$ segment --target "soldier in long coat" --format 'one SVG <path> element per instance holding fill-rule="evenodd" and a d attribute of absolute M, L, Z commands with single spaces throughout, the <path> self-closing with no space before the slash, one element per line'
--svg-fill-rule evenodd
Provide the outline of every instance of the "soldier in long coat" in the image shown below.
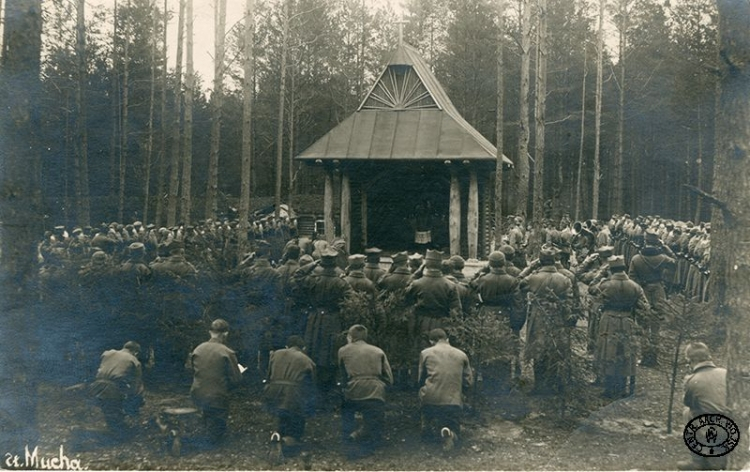
<path fill-rule="evenodd" d="M 442 253 L 438 251 L 428 250 L 426 255 L 421 277 L 413 281 L 407 288 L 407 299 L 414 301 L 415 323 L 414 334 L 419 344 L 423 335 L 435 328 L 444 328 L 449 318 L 461 316 L 461 302 L 455 284 L 444 277 L 441 269 L 442 263 Z"/>
<path fill-rule="evenodd" d="M 523 306 L 520 288 L 520 280 L 505 271 L 506 257 L 501 251 L 494 251 L 488 256 L 489 271 L 471 281 L 470 286 L 475 292 L 480 305 L 480 314 L 490 313 L 501 318 L 502 322 L 507 325 L 511 332 L 515 343 L 513 347 L 516 371 L 520 376 L 520 360 L 519 356 L 520 336 L 520 331 L 526 320 L 526 312 Z M 506 363 L 501 373 L 501 378 L 510 378 L 510 363 Z"/>
<path fill-rule="evenodd" d="M 646 367 L 652 367 L 658 365 L 657 354 L 657 347 L 659 340 L 660 319 L 662 311 L 661 306 L 667 300 L 664 285 L 665 276 L 673 271 L 675 266 L 675 260 L 671 257 L 664 253 L 663 245 L 657 235 L 651 231 L 645 234 L 645 245 L 638 255 L 633 256 L 628 271 L 628 276 L 642 287 L 650 305 L 657 315 L 650 318 L 643 327 L 647 334 L 646 345 L 644 349 L 641 364 Z"/>
<path fill-rule="evenodd" d="M 626 381 L 630 377 L 630 394 L 634 393 L 637 354 L 636 319 L 648 320 L 650 316 L 650 307 L 643 290 L 638 284 L 628 278 L 624 261 L 620 255 L 607 259 L 611 275 L 607 278 L 589 288 L 589 293 L 601 302 L 601 316 L 598 328 L 598 338 L 595 352 L 596 364 L 599 370 L 598 374 L 604 383 L 604 396 L 611 398 L 619 398 L 625 393 Z"/>
<path fill-rule="evenodd" d="M 336 355 L 339 344 L 339 335 L 342 330 L 340 315 L 340 305 L 352 290 L 349 284 L 338 275 L 336 261 L 338 254 L 335 250 L 324 250 L 321 255 L 320 262 L 315 262 L 302 267 L 295 273 L 295 278 L 299 279 L 301 287 L 300 294 L 308 297 L 307 301 L 312 308 L 307 320 L 304 337 L 311 359 L 317 364 L 317 383 L 322 392 L 329 392 L 335 383 Z"/>
<path fill-rule="evenodd" d="M 525 357 L 532 360 L 534 365 L 534 393 L 555 393 L 560 387 L 562 380 L 557 373 L 556 365 L 568 356 L 570 347 L 567 335 L 571 325 L 570 300 L 573 296 L 572 283 L 570 279 L 559 272 L 555 266 L 555 252 L 551 249 L 543 249 L 540 253 L 539 262 L 542 268 L 522 279 L 520 287 L 522 294 L 527 296 L 528 310 Z M 556 342 L 549 342 L 553 336 Z"/>
<path fill-rule="evenodd" d="M 364 273 L 368 279 L 377 284 L 380 279 L 386 272 L 380 266 L 380 256 L 382 252 L 378 247 L 374 247 L 365 249 L 366 263 Z"/>

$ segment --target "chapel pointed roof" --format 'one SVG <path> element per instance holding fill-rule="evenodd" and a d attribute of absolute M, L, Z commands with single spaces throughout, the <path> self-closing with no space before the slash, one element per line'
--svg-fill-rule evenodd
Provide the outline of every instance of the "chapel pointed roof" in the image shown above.
<path fill-rule="evenodd" d="M 356 111 L 296 157 L 301 160 L 333 159 L 358 161 L 367 160 L 431 160 L 454 159 L 488 161 L 496 159 L 496 148 L 464 119 L 452 103 L 425 61 L 416 49 L 402 42 L 392 54 L 387 65 Z M 505 164 L 511 166 L 512 162 L 504 156 Z"/>

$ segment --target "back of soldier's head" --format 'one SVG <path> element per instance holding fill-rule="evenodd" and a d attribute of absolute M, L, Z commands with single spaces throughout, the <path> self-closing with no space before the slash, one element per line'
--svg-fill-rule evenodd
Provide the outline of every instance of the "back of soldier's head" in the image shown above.
<path fill-rule="evenodd" d="M 363 341 L 367 339 L 368 331 L 366 327 L 360 324 L 355 324 L 349 328 L 348 332 L 348 336 L 351 338 L 352 342 L 356 341 L 363 340 Z"/>
<path fill-rule="evenodd" d="M 141 347 L 140 347 L 139 343 L 138 343 L 134 341 L 128 341 L 124 344 L 123 348 L 129 351 L 135 355 L 137 355 L 140 351 Z"/>
<path fill-rule="evenodd" d="M 710 351 L 708 347 L 705 343 L 699 342 L 693 342 L 686 347 L 685 354 L 686 357 L 691 364 L 694 364 L 711 360 L 712 358 Z"/>
<path fill-rule="evenodd" d="M 433 342 L 437 342 L 441 340 L 445 340 L 447 339 L 447 335 L 445 331 L 443 329 L 439 328 L 434 328 L 436 329 L 432 329 L 428 334 L 428 337 L 429 341 Z"/>
<path fill-rule="evenodd" d="M 298 260 L 300 256 L 301 250 L 299 246 L 295 245 L 290 245 L 287 249 L 285 255 L 286 259 L 289 260 Z"/>
<path fill-rule="evenodd" d="M 286 342 L 286 347 L 289 348 L 296 347 L 300 349 L 304 349 L 305 347 L 305 342 L 304 340 L 301 336 L 297 335 L 292 335 L 290 336 L 289 336 Z"/>

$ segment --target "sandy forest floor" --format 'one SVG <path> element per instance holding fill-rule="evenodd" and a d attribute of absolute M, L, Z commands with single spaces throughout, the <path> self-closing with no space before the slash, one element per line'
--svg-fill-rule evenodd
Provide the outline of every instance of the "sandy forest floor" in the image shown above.
<path fill-rule="evenodd" d="M 555 412 L 552 399 L 528 396 L 523 393 L 499 394 L 486 387 L 466 416 L 460 448 L 446 454 L 436 445 L 423 443 L 420 438 L 416 391 L 392 391 L 387 405 L 387 445 L 371 456 L 349 461 L 342 452 L 339 440 L 339 418 L 337 410 L 321 412 L 309 420 L 306 432 L 306 454 L 276 463 L 269 461 L 269 437 L 275 421 L 259 401 L 260 385 L 249 383 L 236 390 L 230 414 L 230 439 L 218 449 L 208 451 L 195 449 L 186 440 L 178 457 L 169 453 L 170 441 L 152 420 L 165 407 L 190 406 L 188 378 L 183 384 L 149 389 L 139 419 L 141 433 L 131 441 L 120 445 L 78 444 L 82 432 L 105 428 L 102 414 L 78 394 L 52 384 L 44 385 L 41 390 L 38 418 L 43 433 L 39 444 L 40 455 L 55 454 L 63 444 L 66 456 L 80 460 L 83 467 L 90 469 L 147 469 L 170 470 L 220 469 L 241 470 L 524 470 L 667 470 L 675 468 L 677 461 L 687 458 L 688 452 L 682 438 L 681 391 L 678 387 L 674 409 L 674 432 L 668 435 L 666 429 L 669 383 L 665 367 L 658 369 L 639 369 L 636 395 L 613 401 L 597 397 L 598 389 L 592 386 L 586 405 L 588 413 L 561 419 Z"/>

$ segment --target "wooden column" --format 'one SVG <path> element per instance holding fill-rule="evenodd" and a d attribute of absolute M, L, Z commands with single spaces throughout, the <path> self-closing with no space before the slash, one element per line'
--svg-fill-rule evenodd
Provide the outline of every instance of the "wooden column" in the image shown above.
<path fill-rule="evenodd" d="M 361 247 L 366 248 L 368 244 L 368 201 L 366 189 L 365 189 L 364 184 L 361 189 Z"/>
<path fill-rule="evenodd" d="M 351 247 L 351 201 L 350 178 L 347 170 L 343 170 L 341 184 L 341 206 L 340 212 L 341 234 L 344 239 L 345 239 L 347 252 L 349 252 Z"/>
<path fill-rule="evenodd" d="M 461 246 L 460 233 L 461 235 L 461 199 L 460 186 L 458 176 L 456 170 L 451 170 L 450 191 L 449 225 L 450 251 L 451 255 L 460 254 Z"/>
<path fill-rule="evenodd" d="M 325 172 L 324 201 L 324 215 L 325 237 L 326 241 L 330 243 L 332 242 L 335 236 L 335 231 L 333 215 L 333 177 L 331 169 L 326 169 Z"/>
<path fill-rule="evenodd" d="M 479 210 L 479 200 L 477 174 L 476 169 L 472 168 L 470 171 L 470 176 L 468 202 L 467 217 L 468 259 L 477 259 L 478 249 Z"/>

